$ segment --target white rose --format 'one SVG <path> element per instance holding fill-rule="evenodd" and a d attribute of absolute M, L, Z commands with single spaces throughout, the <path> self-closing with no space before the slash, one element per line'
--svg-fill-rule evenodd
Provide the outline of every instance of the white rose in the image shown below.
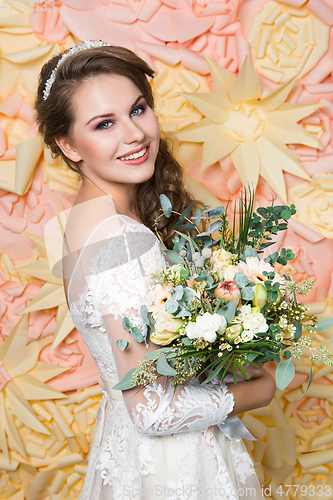
<path fill-rule="evenodd" d="M 196 322 L 200 329 L 202 330 L 204 339 L 209 342 L 213 342 L 216 338 L 216 333 L 218 329 L 222 326 L 222 316 L 218 314 L 211 314 L 207 312 L 201 316 L 197 317 Z"/>
<path fill-rule="evenodd" d="M 186 334 L 188 338 L 192 339 L 196 338 L 201 337 L 203 336 L 203 332 L 201 330 L 195 322 L 189 322 L 187 326 L 185 328 L 185 334 Z"/>
<path fill-rule="evenodd" d="M 221 335 L 225 332 L 227 325 L 227 323 L 225 317 L 221 315 L 220 318 L 221 316 L 221 321 L 222 323 L 220 327 L 218 328 L 217 333 Z"/>
<path fill-rule="evenodd" d="M 242 334 L 241 335 L 241 340 L 244 342 L 248 342 L 252 340 L 254 336 L 253 332 L 252 332 L 248 330 L 243 330 Z"/>
<path fill-rule="evenodd" d="M 245 329 L 249 329 L 255 333 L 262 332 L 266 332 L 268 329 L 268 325 L 264 317 L 261 313 L 253 313 L 250 318 L 249 321 L 251 322 L 251 326 L 249 328 L 246 326 L 244 321 L 244 327 Z"/>
<path fill-rule="evenodd" d="M 243 322 L 251 318 L 251 306 L 249 305 L 245 305 L 241 307 L 240 312 L 235 318 L 237 321 L 238 322 Z"/>

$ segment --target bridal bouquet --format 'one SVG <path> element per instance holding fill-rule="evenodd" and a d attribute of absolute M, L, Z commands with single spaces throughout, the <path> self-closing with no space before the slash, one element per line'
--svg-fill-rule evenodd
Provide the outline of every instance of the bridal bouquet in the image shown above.
<path fill-rule="evenodd" d="M 292 250 L 284 248 L 263 258 L 263 250 L 274 244 L 272 236 L 286 229 L 290 217 L 296 213 L 294 205 L 261 207 L 255 210 L 252 193 L 245 193 L 234 211 L 233 221 L 228 220 L 227 208 L 206 206 L 200 210 L 192 204 L 186 208 L 173 228 L 176 234 L 173 250 L 164 250 L 173 265 L 166 270 L 152 275 L 155 297 L 152 306 L 142 305 L 141 312 L 145 327 L 144 335 L 125 317 L 123 323 L 124 329 L 138 342 L 153 342 L 159 346 L 126 375 L 114 388 L 123 390 L 153 382 L 160 376 L 168 376 L 174 385 L 181 384 L 192 378 L 200 377 L 203 385 L 213 379 L 223 381 L 231 373 L 236 384 L 238 375 L 248 378 L 244 367 L 259 362 L 275 361 L 279 363 L 276 372 L 277 387 L 282 390 L 289 384 L 295 373 L 293 358 L 300 358 L 304 348 L 310 349 L 310 366 L 309 385 L 312 378 L 311 360 L 320 359 L 325 364 L 333 367 L 333 356 L 324 345 L 313 347 L 309 334 L 314 331 L 322 331 L 333 326 L 332 319 L 317 320 L 297 298 L 297 294 L 306 295 L 315 283 L 310 279 L 298 284 L 291 280 L 286 271 L 287 263 L 295 258 Z M 155 228 L 160 217 L 170 217 L 173 212 L 171 202 L 165 195 L 161 195 L 162 214 L 155 222 Z M 118 340 L 118 347 L 123 350 L 129 345 L 127 339 Z"/>

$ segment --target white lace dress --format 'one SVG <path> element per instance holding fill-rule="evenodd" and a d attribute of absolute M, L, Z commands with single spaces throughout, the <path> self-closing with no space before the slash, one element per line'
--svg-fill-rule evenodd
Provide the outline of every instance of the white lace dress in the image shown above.
<path fill-rule="evenodd" d="M 161 244 L 152 232 L 140 223 L 126 216 L 114 215 L 101 222 L 91 233 L 84 246 L 76 263 L 68 288 L 68 299 L 73 320 L 94 358 L 99 370 L 104 394 L 98 410 L 94 441 L 92 445 L 86 480 L 79 500 L 133 500 L 150 499 L 187 500 L 222 499 L 231 500 L 263 498 L 251 460 L 240 438 L 229 439 L 219 428 L 233 408 L 233 395 L 227 391 L 227 384 L 201 386 L 192 382 L 175 388 L 163 377 L 143 390 L 117 391 L 111 388 L 147 354 L 147 347 L 130 340 L 130 346 L 123 352 L 116 345 L 117 339 L 128 336 L 122 326 L 122 319 L 125 315 L 138 327 L 143 328 L 139 310 L 142 304 L 150 304 L 153 299 L 149 276 L 158 269 L 165 269 L 166 263 Z M 148 350 L 157 349 L 154 345 Z"/>

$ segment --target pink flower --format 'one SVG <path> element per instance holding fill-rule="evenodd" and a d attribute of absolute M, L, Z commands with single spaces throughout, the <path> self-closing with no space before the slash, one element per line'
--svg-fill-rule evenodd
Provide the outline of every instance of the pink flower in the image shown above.
<path fill-rule="evenodd" d="M 234 281 L 227 280 L 219 283 L 216 288 L 214 294 L 217 299 L 223 299 L 227 300 L 227 302 L 235 301 L 236 305 L 237 306 L 241 298 L 241 294 L 240 290 Z"/>
<path fill-rule="evenodd" d="M 64 24 L 59 14 L 62 2 L 58 0 L 55 2 L 46 2 L 46 8 L 44 11 L 45 2 L 38 4 L 38 10 L 37 7 L 37 2 L 35 8 L 29 19 L 30 25 L 37 37 L 42 40 L 46 40 L 50 43 L 65 43 L 69 32 L 68 28 Z"/>

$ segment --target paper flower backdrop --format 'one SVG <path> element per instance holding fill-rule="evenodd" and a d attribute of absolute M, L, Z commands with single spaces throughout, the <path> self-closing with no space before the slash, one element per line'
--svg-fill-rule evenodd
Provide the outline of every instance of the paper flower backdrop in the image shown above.
<path fill-rule="evenodd" d="M 257 187 L 259 174 L 263 177 L 283 201 L 287 200 L 282 169 L 303 178 L 308 178 L 307 174 L 285 144 L 299 143 L 314 148 L 322 148 L 317 138 L 295 123 L 318 109 L 319 105 L 288 104 L 284 102 L 292 89 L 293 80 L 260 100 L 262 89 L 261 84 L 249 60 L 246 59 L 237 77 L 207 58 L 217 93 L 202 94 L 192 93 L 182 95 L 202 112 L 206 118 L 182 131 L 177 135 L 181 140 L 195 142 L 204 142 L 201 171 L 229 154 L 244 186 Z"/>
<path fill-rule="evenodd" d="M 33 102 L 40 67 L 53 55 L 85 39 L 101 39 L 130 48 L 150 63 L 156 71 L 155 79 L 151 82 L 161 125 L 173 141 L 175 153 L 186 170 L 186 183 L 197 197 L 210 204 L 238 197 L 241 187 L 249 181 L 256 185 L 256 204 L 270 204 L 273 192 L 289 203 L 295 203 L 298 212 L 285 233 L 278 236 L 276 247 L 292 247 L 296 254 L 287 271 L 297 281 L 311 277 L 316 283 L 307 301 L 312 313 L 325 317 L 333 316 L 333 245 L 332 218 L 333 196 L 332 164 L 333 100 L 333 0 L 134 0 L 56 0 L 53 10 L 32 12 L 12 0 L 1 3 L 0 24 L 0 413 L 0 497 L 15 500 L 54 500 L 77 499 L 81 490 L 94 431 L 95 412 L 101 399 L 97 370 L 87 348 L 71 322 L 60 277 L 52 274 L 45 248 L 44 229 L 51 218 L 71 206 L 81 181 L 43 148 L 33 121 Z M 311 389 L 303 399 L 298 400 L 308 382 L 307 357 L 297 363 L 295 380 L 283 393 L 278 392 L 269 407 L 249 412 L 242 417 L 258 441 L 248 443 L 263 489 L 272 487 L 272 497 L 299 498 L 311 498 L 303 493 L 314 488 L 326 498 L 333 497 L 333 454 L 331 448 L 333 425 L 332 371 L 315 361 Z M 315 335 L 315 343 L 330 337 L 330 331 Z M 296 485 L 287 494 L 288 484 Z"/>

